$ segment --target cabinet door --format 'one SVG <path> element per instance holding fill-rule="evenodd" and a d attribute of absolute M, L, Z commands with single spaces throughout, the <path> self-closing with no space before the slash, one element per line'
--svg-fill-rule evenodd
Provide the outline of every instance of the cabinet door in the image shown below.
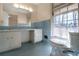
<path fill-rule="evenodd" d="M 35 30 L 34 34 L 35 36 L 34 37 L 34 41 L 35 43 L 38 42 L 42 41 L 42 30 Z"/>
<path fill-rule="evenodd" d="M 0 36 L 0 52 L 2 52 L 8 50 L 9 50 L 9 41 L 7 37 L 4 35 L 7 33 L 1 33 Z"/>
<path fill-rule="evenodd" d="M 10 49 L 12 49 L 16 48 L 21 47 L 21 37 L 19 32 L 10 32 L 9 37 L 9 41 L 10 47 L 9 45 Z"/>
<path fill-rule="evenodd" d="M 29 40 L 29 31 L 27 30 L 22 30 L 21 33 L 21 39 L 22 43 L 30 41 Z"/>

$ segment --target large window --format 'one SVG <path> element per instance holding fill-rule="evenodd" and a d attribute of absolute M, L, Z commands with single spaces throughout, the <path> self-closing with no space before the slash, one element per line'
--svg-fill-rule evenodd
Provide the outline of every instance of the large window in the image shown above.
<path fill-rule="evenodd" d="M 78 11 L 77 8 L 78 8 L 77 4 L 75 4 L 65 7 L 61 9 L 58 9 L 58 11 L 56 10 L 56 12 L 54 12 L 54 24 L 55 24 L 55 26 L 61 26 L 67 28 L 68 30 L 70 30 L 70 31 L 79 31 L 77 29 L 78 28 Z M 75 7 L 72 7 L 73 6 L 75 5 Z M 72 7 L 72 8 L 71 7 Z"/>
<path fill-rule="evenodd" d="M 64 7 L 60 8 L 57 9 L 57 7 L 54 11 L 54 20 L 50 21 L 52 22 L 52 26 L 51 31 L 52 32 L 51 35 L 54 41 L 54 42 L 58 43 L 63 44 L 68 47 L 70 48 L 71 47 L 70 42 L 70 37 L 69 32 L 78 32 L 78 4 L 71 4 L 73 5 L 68 5 Z M 54 25 L 55 25 L 55 26 L 54 27 Z"/>

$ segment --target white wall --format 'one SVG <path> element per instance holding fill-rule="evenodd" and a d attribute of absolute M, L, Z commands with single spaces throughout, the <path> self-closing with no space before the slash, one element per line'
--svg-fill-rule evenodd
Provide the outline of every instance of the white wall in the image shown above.
<path fill-rule="evenodd" d="M 46 3 L 40 3 L 42 4 L 38 4 L 38 5 L 34 7 L 34 10 L 31 15 L 31 20 L 32 22 L 36 22 L 43 21 L 51 19 L 52 15 L 52 4 Z"/>
<path fill-rule="evenodd" d="M 27 24 L 27 19 L 25 14 L 18 14 L 18 24 Z"/>
<path fill-rule="evenodd" d="M 3 10 L 3 6 L 4 5 L 0 4 L 0 26 L 8 26 L 8 14 L 4 11 Z"/>
<path fill-rule="evenodd" d="M 7 14 L 4 10 L 2 17 L 3 17 L 3 21 L 2 26 L 8 26 L 9 25 L 9 21 L 8 17 L 9 19 L 8 12 Z"/>

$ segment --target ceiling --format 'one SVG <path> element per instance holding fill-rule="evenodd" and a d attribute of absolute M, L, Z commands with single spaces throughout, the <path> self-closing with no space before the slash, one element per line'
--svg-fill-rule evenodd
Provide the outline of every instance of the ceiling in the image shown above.
<path fill-rule="evenodd" d="M 13 6 L 13 3 L 3 3 L 3 7 L 5 8 L 3 8 L 6 12 L 14 14 L 20 13 L 24 13 L 25 14 L 30 12 L 27 10 L 16 8 Z M 34 7 L 35 8 L 39 6 L 40 5 L 47 4 L 51 4 L 49 3 L 19 3 L 25 6 L 32 7 L 33 8 Z M 52 3 L 53 7 L 56 7 L 62 4 L 63 3 Z"/>
<path fill-rule="evenodd" d="M 20 13 L 25 13 L 25 14 L 30 12 L 27 10 L 22 9 L 18 8 L 15 8 L 13 5 L 13 3 L 3 3 L 3 7 L 4 11 L 5 11 L 9 13 L 15 14 Z M 18 3 L 21 4 L 27 7 L 31 7 L 35 9 L 37 7 L 40 5 L 43 6 L 41 5 L 50 4 L 48 3 Z"/>
<path fill-rule="evenodd" d="M 4 11 L 8 12 L 9 13 L 15 14 L 20 13 L 28 13 L 30 11 L 18 8 L 16 8 L 12 5 L 14 4 L 8 3 L 5 4 L 3 4 L 3 7 Z"/>

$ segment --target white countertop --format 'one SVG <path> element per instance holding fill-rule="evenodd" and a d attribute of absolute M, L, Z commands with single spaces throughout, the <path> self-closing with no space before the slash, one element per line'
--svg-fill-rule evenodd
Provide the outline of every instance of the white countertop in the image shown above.
<path fill-rule="evenodd" d="M 21 31 L 32 30 L 43 30 L 41 29 L 13 29 L 11 30 L 0 30 L 0 32 L 5 32 L 16 31 Z"/>

